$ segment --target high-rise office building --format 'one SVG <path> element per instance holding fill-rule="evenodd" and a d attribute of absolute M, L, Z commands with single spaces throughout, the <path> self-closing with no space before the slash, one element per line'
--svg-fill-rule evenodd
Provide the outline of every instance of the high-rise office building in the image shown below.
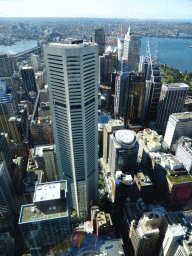
<path fill-rule="evenodd" d="M 114 56 L 111 53 L 107 54 L 102 54 L 104 55 L 99 57 L 100 65 L 100 84 L 106 84 L 106 85 L 111 83 L 112 77 L 113 67 L 113 63 L 112 56 Z"/>
<path fill-rule="evenodd" d="M 9 131 L 10 135 L 14 142 L 21 142 L 21 129 L 19 129 L 19 126 L 21 126 L 20 123 L 21 118 L 14 117 L 10 117 L 8 121 Z"/>
<path fill-rule="evenodd" d="M 51 250 L 49 249 L 54 248 L 65 241 L 70 239 L 71 232 L 70 219 L 70 211 L 68 205 L 67 186 L 67 182 L 62 180 L 62 181 L 49 182 L 36 184 L 35 191 L 33 199 L 33 204 L 23 205 L 21 209 L 19 220 L 19 226 L 21 230 L 26 243 L 30 252 L 32 256 L 43 256 Z"/>
<path fill-rule="evenodd" d="M 127 33 L 125 36 L 124 44 L 124 48 L 122 60 L 122 66 L 121 70 L 132 70 L 136 72 L 138 69 L 139 62 L 140 48 L 141 42 L 138 36 L 137 35 L 133 35 L 131 30 L 130 25 Z"/>
<path fill-rule="evenodd" d="M 124 129 L 124 126 L 122 121 L 120 120 L 112 120 L 108 121 L 108 123 L 104 125 L 103 134 L 103 156 L 105 163 L 108 163 L 109 153 L 109 146 L 110 136 L 115 130 Z"/>
<path fill-rule="evenodd" d="M 69 197 L 71 205 L 77 212 L 77 214 L 87 215 L 89 206 L 97 196 L 98 178 L 98 90 L 98 45 L 80 40 L 69 40 L 68 44 L 50 44 L 44 47 L 45 64 L 47 69 L 53 127 L 59 171 L 60 173 L 60 179 L 65 179 L 68 183 Z"/>
<path fill-rule="evenodd" d="M 31 61 L 32 67 L 33 67 L 35 72 L 36 72 L 40 69 L 41 65 L 40 58 L 38 55 L 32 54 L 31 57 Z"/>
<path fill-rule="evenodd" d="M 166 129 L 164 139 L 165 142 L 168 147 L 171 148 L 174 143 L 182 136 L 187 136 L 192 137 L 192 112 L 184 112 L 182 113 L 173 113 L 173 114 L 169 116 L 169 118 Z M 176 148 L 175 149 L 176 151 Z"/>
<path fill-rule="evenodd" d="M 37 92 L 37 88 L 36 83 L 34 69 L 31 67 L 27 67 L 29 66 L 25 67 L 24 67 L 20 70 L 24 86 L 25 90 L 26 90 L 27 94 L 31 91 Z"/>
<path fill-rule="evenodd" d="M 115 175 L 115 172 L 119 170 L 125 172 L 131 170 L 135 167 L 137 162 L 139 145 L 137 141 L 136 140 L 136 134 L 134 131 L 130 130 L 118 130 L 113 132 L 110 136 L 109 153 L 109 160 L 108 162 L 110 171 L 112 175 Z"/>
<path fill-rule="evenodd" d="M 10 60 L 8 57 L 7 53 L 5 53 L 1 52 L 0 55 L 0 77 L 11 77 L 13 73 L 12 74 L 12 69 L 11 65 Z"/>
<path fill-rule="evenodd" d="M 2 89 L 0 95 L 0 132 L 9 132 L 9 130 L 8 121 L 10 117 L 14 117 L 17 111 L 17 100 L 15 96 L 14 91 L 13 91 L 9 94 L 5 93 L 7 92 L 7 88 L 6 83 L 4 88 L 4 86 L 1 82 L 3 81 L 1 79 L 0 83 L 2 84 L 0 85 Z"/>
<path fill-rule="evenodd" d="M 170 114 L 174 113 L 178 113 L 183 111 L 185 101 L 187 94 L 187 93 L 189 86 L 183 83 L 172 83 L 170 84 L 163 84 L 162 86 L 157 113 L 156 122 L 159 129 L 165 130 L 169 117 Z"/>
<path fill-rule="evenodd" d="M 92 38 L 92 42 L 97 43 L 99 45 L 99 49 L 98 53 L 101 57 L 104 54 L 105 50 L 105 35 L 104 28 L 102 27 L 94 27 L 94 30 Z"/>
<path fill-rule="evenodd" d="M 138 124 L 141 122 L 143 114 L 143 109 L 145 96 L 146 84 L 145 79 L 145 75 L 143 74 L 136 74 L 130 73 L 129 78 L 127 81 L 127 85 L 125 87 L 125 91 L 124 110 L 124 124 L 126 128 L 129 123 L 134 124 Z"/>
<path fill-rule="evenodd" d="M 145 118 L 150 121 L 155 121 L 156 119 L 157 112 L 159 101 L 161 90 L 162 85 L 161 78 L 161 73 L 159 61 L 149 60 L 146 77 L 146 92 L 145 96 L 144 113 L 144 118 Z"/>
<path fill-rule="evenodd" d="M 12 164 L 12 160 L 11 155 L 7 141 L 6 136 L 8 136 L 8 134 L 0 133 L 0 159 L 4 159 L 7 167 L 9 171 L 10 172 Z"/>
<path fill-rule="evenodd" d="M 124 40 L 122 40 L 118 38 L 117 43 L 118 54 L 117 59 L 117 71 L 121 71 L 121 67 L 123 54 L 124 46 Z"/>
<path fill-rule="evenodd" d="M 9 213 L 11 213 L 15 211 L 14 190 L 8 170 L 6 164 L 5 160 L 0 160 L 0 214 L 3 215 Z"/>
<path fill-rule="evenodd" d="M 115 77 L 115 89 L 114 106 L 114 114 L 116 118 L 120 116 L 123 116 L 124 110 L 125 91 L 125 89 L 126 85 L 127 87 L 127 82 L 129 78 L 129 72 L 125 72 L 123 71 Z"/>
<path fill-rule="evenodd" d="M 149 121 L 155 121 L 156 119 L 158 105 L 161 91 L 162 84 L 161 77 L 162 77 L 160 67 L 159 60 L 156 54 L 157 52 L 156 45 L 151 48 L 150 47 L 149 41 L 148 40 L 147 49 L 147 55 L 144 59 L 143 55 L 140 59 L 139 71 L 145 73 L 146 77 L 146 91 L 145 96 L 144 113 L 143 118 L 147 119 Z"/>

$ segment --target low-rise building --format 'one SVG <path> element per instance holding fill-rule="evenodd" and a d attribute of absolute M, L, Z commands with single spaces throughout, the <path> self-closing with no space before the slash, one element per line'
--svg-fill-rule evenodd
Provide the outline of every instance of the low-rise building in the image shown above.
<path fill-rule="evenodd" d="M 158 212 L 148 212 L 143 214 L 142 219 L 141 217 L 138 223 L 134 221 L 131 222 L 131 225 L 129 235 L 130 238 L 134 249 L 134 255 L 137 256 L 144 256 L 149 255 L 147 256 L 152 256 L 155 250 L 157 243 L 159 239 L 159 227 L 161 223 L 162 217 L 161 213 L 157 211 Z"/>
<path fill-rule="evenodd" d="M 145 166 L 147 165 L 147 160 L 149 152 L 154 152 L 161 151 L 163 146 L 162 145 L 163 139 L 162 135 L 158 135 L 158 133 L 153 130 L 147 128 L 137 133 L 137 140 L 139 144 L 138 160 Z"/>
<path fill-rule="evenodd" d="M 161 199 L 163 200 L 171 206 L 183 206 L 192 199 L 192 178 L 185 169 L 182 163 L 175 156 L 161 152 L 154 153 L 153 151 L 149 153 L 151 164 L 150 175 L 155 188 Z"/>
<path fill-rule="evenodd" d="M 141 197 L 146 199 L 150 197 L 152 192 L 153 192 L 153 183 L 152 183 L 150 178 L 148 174 L 145 172 L 140 171 L 139 173 L 138 171 L 138 173 L 134 175 L 134 180 L 140 192 L 140 195 Z"/>
<path fill-rule="evenodd" d="M 100 235 L 106 234 L 114 231 L 114 228 L 113 223 L 111 217 L 112 216 L 108 213 L 102 212 L 104 211 L 99 211 L 98 213 L 97 211 L 96 218 L 96 232 L 97 236 Z"/>

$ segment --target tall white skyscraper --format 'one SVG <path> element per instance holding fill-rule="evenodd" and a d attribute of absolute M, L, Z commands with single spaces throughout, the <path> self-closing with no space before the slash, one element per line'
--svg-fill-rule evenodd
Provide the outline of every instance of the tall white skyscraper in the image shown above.
<path fill-rule="evenodd" d="M 97 198 L 98 178 L 98 99 L 98 46 L 94 43 L 83 42 L 82 40 L 69 40 L 67 44 L 50 44 L 44 47 L 45 62 L 47 70 L 49 89 L 50 100 L 54 134 L 59 171 L 60 175 L 60 179 L 66 179 L 68 184 L 70 205 L 82 216 L 87 214 L 91 201 Z"/>
<path fill-rule="evenodd" d="M 124 48 L 122 60 L 122 70 L 132 70 L 136 71 L 138 70 L 139 60 L 140 48 L 141 42 L 138 36 L 137 35 L 133 35 L 131 30 L 130 25 L 127 33 L 125 36 L 124 44 Z"/>

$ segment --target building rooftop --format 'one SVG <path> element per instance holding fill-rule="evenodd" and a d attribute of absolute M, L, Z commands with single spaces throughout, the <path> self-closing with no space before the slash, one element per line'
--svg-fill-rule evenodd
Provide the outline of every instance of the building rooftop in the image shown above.
<path fill-rule="evenodd" d="M 170 226 L 169 228 L 174 238 L 175 237 L 180 237 L 185 235 L 186 233 L 186 232 L 182 226 L 180 225 L 182 224 L 177 224 L 179 225 Z"/>
<path fill-rule="evenodd" d="M 113 226 L 113 225 L 110 214 L 108 213 L 102 212 L 104 211 L 99 211 L 96 216 L 96 220 L 99 227 L 101 226 L 104 227 L 109 227 Z"/>
<path fill-rule="evenodd" d="M 173 170 L 184 169 L 184 167 L 183 165 L 176 156 L 174 156 L 171 154 L 167 154 L 163 152 L 149 152 L 149 154 L 156 162 L 156 163 L 160 165 L 164 168 L 168 170 Z"/>
<path fill-rule="evenodd" d="M 54 182 L 50 182 L 38 184 L 36 184 L 35 192 L 33 202 L 34 204 L 27 205 L 23 205 L 21 209 L 19 221 L 19 224 L 28 222 L 32 222 L 41 220 L 45 220 L 54 218 L 67 217 L 68 215 L 68 211 L 66 203 L 66 193 L 62 193 L 63 191 L 66 192 L 67 185 L 67 181 L 56 181 Z M 48 202 L 43 204 L 42 203 L 51 199 L 51 203 Z M 56 200 L 59 199 L 61 200 Z"/>
<path fill-rule="evenodd" d="M 140 190 L 142 187 L 151 186 L 153 185 L 148 175 L 144 175 L 144 173 L 142 172 L 138 172 L 134 177 L 135 180 L 137 185 L 139 188 Z"/>
<path fill-rule="evenodd" d="M 161 147 L 163 139 L 162 135 L 157 135 L 159 134 L 155 131 L 147 128 L 142 131 L 140 131 L 137 135 L 137 140 L 139 144 L 143 144 L 147 147 L 149 151 L 156 151 L 161 150 Z"/>
<path fill-rule="evenodd" d="M 66 190 L 66 182 L 60 183 L 50 182 L 48 183 L 44 183 L 36 184 L 36 190 L 34 194 L 33 202 L 35 203 L 36 202 L 47 201 L 49 200 L 60 199 L 61 197 L 60 191 L 62 190 Z M 66 198 L 66 195 L 65 196 Z"/>
<path fill-rule="evenodd" d="M 136 139 L 136 133 L 134 131 L 130 130 L 119 130 L 115 131 L 115 137 L 116 139 L 119 143 L 128 144 L 128 145 L 134 143 Z"/>
<path fill-rule="evenodd" d="M 192 183 L 192 177 L 188 174 L 189 175 L 174 176 L 170 176 L 168 175 L 167 177 L 168 181 L 169 181 L 173 184 L 171 185 L 175 185 L 187 183 Z"/>
<path fill-rule="evenodd" d="M 175 121 L 185 121 L 192 120 L 192 112 L 184 112 L 180 113 L 173 113 L 172 116 L 171 114 L 169 118 L 172 117 L 175 119 L 177 120 Z"/>
<path fill-rule="evenodd" d="M 112 119 L 111 116 L 107 115 L 98 115 L 98 128 L 102 130 L 103 130 L 104 126 L 104 124 L 108 123 L 108 121 Z"/>
<path fill-rule="evenodd" d="M 189 87 L 187 84 L 183 83 L 172 83 L 168 84 L 163 84 L 162 88 L 163 87 L 167 87 L 168 90 L 172 90 L 177 89 L 175 90 L 182 89 L 180 90 L 186 89 L 190 88 Z"/>
<path fill-rule="evenodd" d="M 31 66 L 26 66 L 22 67 L 22 69 L 33 69 L 33 67 Z"/>
<path fill-rule="evenodd" d="M 78 40 L 69 38 L 65 40 L 65 43 L 50 43 L 49 42 L 48 47 L 53 47 L 69 49 L 76 48 L 80 48 L 88 46 L 95 46 L 98 44 L 91 42 L 85 42 L 82 40 Z M 46 45 L 45 47 L 47 47 Z"/>
<path fill-rule="evenodd" d="M 144 219 L 140 219 L 138 226 L 138 232 L 140 236 L 140 237 L 144 237 L 159 236 L 159 229 L 156 225 L 149 223 L 151 222 L 146 222 L 146 220 Z"/>
<path fill-rule="evenodd" d="M 100 252 L 101 254 L 98 255 L 104 256 L 104 255 L 108 256 L 106 255 L 115 256 L 125 256 L 124 251 L 123 247 L 124 247 L 122 238 L 117 238 L 119 239 L 111 239 L 107 241 L 106 239 L 104 242 L 104 239 L 100 245 Z"/>
<path fill-rule="evenodd" d="M 58 204 L 55 206 L 44 207 L 42 211 L 42 209 L 38 209 L 34 204 L 28 205 L 24 205 L 22 206 L 20 215 L 19 224 L 29 222 L 33 222 L 41 220 L 46 220 L 54 218 L 66 217 L 68 216 L 68 212 L 66 207 L 66 203 L 63 201 L 62 203 Z"/>
<path fill-rule="evenodd" d="M 191 225 L 189 221 L 187 216 L 183 213 L 185 212 L 178 211 L 180 212 L 168 212 L 164 214 L 164 218 L 165 218 L 167 223 L 170 225 L 175 225 L 173 226 L 180 224 L 183 226 L 188 227 L 186 228 L 191 228 Z"/>
<path fill-rule="evenodd" d="M 105 124 L 105 128 L 107 129 L 107 132 L 112 132 L 112 127 L 115 127 L 124 126 L 123 122 L 120 120 L 115 120 L 113 119 L 109 121 L 107 122 L 109 123 Z"/>
<path fill-rule="evenodd" d="M 45 145 L 47 146 L 44 145 L 42 146 L 35 146 L 34 152 L 34 156 L 39 157 L 37 156 L 42 157 L 43 157 L 43 150 L 49 150 L 50 149 L 51 150 L 55 148 L 55 146 L 53 145 Z"/>

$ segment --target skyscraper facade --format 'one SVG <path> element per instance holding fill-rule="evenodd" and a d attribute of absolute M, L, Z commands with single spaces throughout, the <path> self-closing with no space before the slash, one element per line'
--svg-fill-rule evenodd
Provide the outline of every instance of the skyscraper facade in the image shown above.
<path fill-rule="evenodd" d="M 122 70 L 132 70 L 137 71 L 138 69 L 139 62 L 140 48 L 141 42 L 138 36 L 137 35 L 133 35 L 130 26 L 127 33 L 125 36 L 124 44 L 124 48 L 122 60 Z"/>
<path fill-rule="evenodd" d="M 118 130 L 113 132 L 110 136 L 109 149 L 109 158 L 108 162 L 110 171 L 112 175 L 115 175 L 115 172 L 121 170 L 119 171 L 125 172 L 131 170 L 133 170 L 136 165 L 137 162 L 139 145 L 137 141 L 136 140 L 136 134 L 134 131 L 130 130 Z"/>
<path fill-rule="evenodd" d="M 123 54 L 124 44 L 124 40 L 122 40 L 118 38 L 117 43 L 118 54 L 117 59 L 117 71 L 121 71 L 121 67 Z"/>
<path fill-rule="evenodd" d="M 8 134 L 0 133 L 0 159 L 4 159 L 9 172 L 10 174 L 12 164 L 12 160 L 11 155 L 7 141 L 6 136 L 8 136 Z"/>
<path fill-rule="evenodd" d="M 8 57 L 7 53 L 5 53 L 1 52 L 0 55 L 0 77 L 11 77 L 13 73 L 12 70 L 10 60 Z"/>
<path fill-rule="evenodd" d="M 47 69 L 51 109 L 53 124 L 53 128 L 57 154 L 60 179 L 66 179 L 68 183 L 70 205 L 82 216 L 87 214 L 89 206 L 93 199 L 97 197 L 98 177 L 98 113 L 98 46 L 93 43 L 84 42 L 80 40 L 72 40 L 65 44 L 50 44 L 44 47 L 45 64 Z"/>
<path fill-rule="evenodd" d="M 143 74 L 135 74 L 131 73 L 128 80 L 126 80 L 127 85 L 125 87 L 125 91 L 124 110 L 124 122 L 125 128 L 129 123 L 133 124 L 137 124 L 141 122 L 143 114 L 143 109 L 145 96 L 146 84 L 145 79 L 145 75 Z"/>
<path fill-rule="evenodd" d="M 124 126 L 122 121 L 120 120 L 111 120 L 106 124 L 104 125 L 103 134 L 103 158 L 106 164 L 107 162 L 108 164 L 109 150 L 109 146 L 110 136 L 113 132 L 113 131 L 121 129 L 124 129 Z"/>
<path fill-rule="evenodd" d="M 161 77 L 161 73 L 159 61 L 150 60 L 149 63 L 146 76 L 146 88 L 145 107 L 145 117 L 150 121 L 155 121 L 156 119 L 157 112 L 159 101 L 161 90 L 162 84 Z"/>
<path fill-rule="evenodd" d="M 183 164 L 186 170 L 191 174 L 192 172 L 192 138 L 187 137 L 183 136 L 178 140 L 177 150 L 176 151 L 176 156 Z"/>
<path fill-rule="evenodd" d="M 37 92 L 37 88 L 36 84 L 35 77 L 34 69 L 31 67 L 26 66 L 28 67 L 23 67 L 21 70 L 21 74 L 24 86 L 27 93 L 29 93 L 31 91 Z"/>
<path fill-rule="evenodd" d="M 165 130 L 169 117 L 170 114 L 174 113 L 178 113 L 183 111 L 185 101 L 187 94 L 187 93 L 189 86 L 183 83 L 173 83 L 169 84 L 163 84 L 161 91 L 159 103 L 158 107 L 156 120 L 157 124 L 157 128 Z"/>
<path fill-rule="evenodd" d="M 15 211 L 14 195 L 14 191 L 11 180 L 6 164 L 5 160 L 0 160 L 0 212 L 1 216 L 5 214 L 10 213 Z"/>
<path fill-rule="evenodd" d="M 105 35 L 104 28 L 102 27 L 95 27 L 94 30 L 92 40 L 93 42 L 98 44 L 99 46 L 99 52 L 98 52 L 101 57 L 104 54 L 105 50 Z"/>
<path fill-rule="evenodd" d="M 116 118 L 122 116 L 123 116 L 124 110 L 125 91 L 125 86 L 127 85 L 127 81 L 129 78 L 128 79 L 129 72 L 120 72 L 115 78 L 115 88 L 114 105 L 114 114 Z"/>
<path fill-rule="evenodd" d="M 166 129 L 164 139 L 165 142 L 168 147 L 171 148 L 176 141 L 177 140 L 182 136 L 187 136 L 192 137 L 192 113 L 190 112 L 184 112 L 182 113 L 173 113 L 173 114 L 169 116 L 169 118 Z"/>

